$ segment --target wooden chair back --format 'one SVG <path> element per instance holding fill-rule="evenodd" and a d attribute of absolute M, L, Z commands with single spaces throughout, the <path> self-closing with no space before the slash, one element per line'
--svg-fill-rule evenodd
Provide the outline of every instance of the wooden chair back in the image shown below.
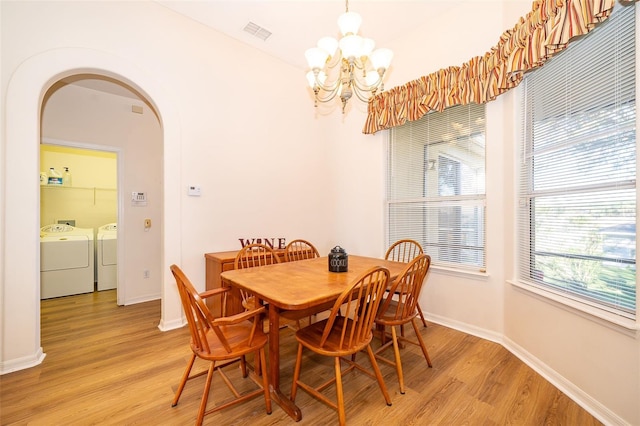
<path fill-rule="evenodd" d="M 237 253 L 234 264 L 234 269 L 242 269 L 273 264 L 280 263 L 280 259 L 272 248 L 264 244 L 256 243 L 246 245 Z"/>
<path fill-rule="evenodd" d="M 430 256 L 425 254 L 420 254 L 412 260 L 403 271 L 390 286 L 389 291 L 380 308 L 380 312 L 385 315 L 385 320 L 391 324 L 395 322 L 399 324 L 404 324 L 417 315 L 418 301 L 419 297 L 425 278 L 430 266 L 431 260 Z"/>
<path fill-rule="evenodd" d="M 351 354 L 357 349 L 366 346 L 372 339 L 372 326 L 389 280 L 390 273 L 385 267 L 374 267 L 363 273 L 346 288 L 336 301 L 330 313 L 318 345 L 323 348 L 331 334 L 340 335 L 338 340 L 331 339 L 332 344 L 336 346 L 329 349 L 333 352 Z"/>
<path fill-rule="evenodd" d="M 204 301 L 181 269 L 176 265 L 171 265 L 170 268 L 175 278 L 179 291 L 183 308 L 190 330 L 192 351 L 197 354 L 206 357 L 212 353 L 212 347 L 216 346 L 209 338 L 211 337 L 210 332 L 215 333 L 215 336 L 228 355 L 232 354 L 235 347 L 240 346 L 238 344 L 251 346 L 256 332 L 256 321 L 253 322 L 253 327 L 251 331 L 242 342 L 233 341 L 233 346 L 221 328 L 222 325 L 236 324 L 247 320 L 257 316 L 264 312 L 264 308 L 249 312 L 242 316 L 235 316 L 233 322 L 223 318 L 217 319 L 213 317 Z M 226 289 L 218 289 L 221 296 L 226 294 Z"/>
<path fill-rule="evenodd" d="M 288 243 L 285 249 L 285 260 L 286 262 L 302 260 L 316 258 L 321 256 L 315 246 L 309 242 L 305 240 L 300 239 L 296 239 Z"/>
<path fill-rule="evenodd" d="M 403 262 L 409 262 L 417 256 L 424 253 L 422 246 L 418 242 L 414 240 L 408 239 L 401 239 L 392 244 L 388 249 L 385 255 L 385 259 L 388 260 Z"/>
<path fill-rule="evenodd" d="M 264 244 L 255 243 L 246 245 L 237 253 L 234 264 L 234 269 L 243 269 L 280 263 L 280 259 L 272 248 Z M 257 308 L 257 302 L 254 296 L 244 290 L 240 289 L 241 302 L 243 307 L 247 310 L 251 310 Z"/>

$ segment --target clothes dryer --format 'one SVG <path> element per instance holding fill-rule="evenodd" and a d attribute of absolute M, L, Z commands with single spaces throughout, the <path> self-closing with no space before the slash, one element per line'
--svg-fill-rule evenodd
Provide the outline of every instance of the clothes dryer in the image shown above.
<path fill-rule="evenodd" d="M 76 294 L 92 292 L 94 288 L 95 277 L 94 264 L 94 230 L 90 228 L 79 228 L 63 224 L 55 224 L 42 227 L 40 232 L 41 242 L 40 270 L 41 274 L 41 299 L 45 299 Z"/>
<path fill-rule="evenodd" d="M 96 242 L 97 283 L 97 287 L 98 291 L 117 288 L 117 223 L 109 223 L 98 228 Z"/>

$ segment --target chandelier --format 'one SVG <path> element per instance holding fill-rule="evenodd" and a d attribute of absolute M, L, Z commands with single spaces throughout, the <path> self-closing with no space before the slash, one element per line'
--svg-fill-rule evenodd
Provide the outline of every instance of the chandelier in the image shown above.
<path fill-rule="evenodd" d="M 311 70 L 307 74 L 307 80 L 314 93 L 314 106 L 318 107 L 318 102 L 330 102 L 338 93 L 342 103 L 342 109 L 343 115 L 347 103 L 354 93 L 361 101 L 365 102 L 379 90 L 384 90 L 383 77 L 390 64 L 393 54 L 390 49 L 382 48 L 374 50 L 375 43 L 372 39 L 360 37 L 358 33 L 362 20 L 359 14 L 349 11 L 349 2 L 346 0 L 346 12 L 338 17 L 338 24 L 342 37 L 339 41 L 331 37 L 324 37 L 319 40 L 316 47 L 306 50 L 305 56 Z"/>

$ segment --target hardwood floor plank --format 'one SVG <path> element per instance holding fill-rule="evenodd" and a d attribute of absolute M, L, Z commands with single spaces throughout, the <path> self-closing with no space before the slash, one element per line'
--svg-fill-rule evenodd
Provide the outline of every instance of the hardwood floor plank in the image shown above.
<path fill-rule="evenodd" d="M 41 301 L 42 343 L 46 356 L 42 364 L 29 369 L 0 376 L 0 425 L 189 425 L 194 423 L 204 384 L 204 376 L 188 382 L 177 407 L 170 407 L 173 396 L 190 355 L 188 328 L 162 332 L 157 327 L 160 315 L 160 301 L 128 306 L 117 306 L 115 290 Z M 500 345 L 431 323 L 428 328 L 420 328 L 433 362 L 433 368 L 428 368 L 419 348 L 409 344 L 401 350 L 407 391 L 401 396 L 395 371 L 391 365 L 379 364 L 394 405 L 387 407 L 376 382 L 360 372 L 350 373 L 344 379 L 347 422 L 352 425 L 504 425 L 598 425 L 598 421 Z M 203 424 L 219 426 L 252 424 L 256 426 L 296 424 L 275 404 L 271 415 L 266 415 L 262 397 L 206 417 Z M 296 402 L 304 414 L 298 425 L 337 424 L 337 413 L 303 392 L 299 392 Z M 287 393 L 290 389 L 296 348 L 293 330 L 285 328 L 281 330 L 282 389 Z M 319 381 L 333 376 L 331 360 L 306 353 L 304 373 Z M 215 376 L 209 404 L 218 403 L 228 397 L 219 377 Z M 358 354 L 358 360 L 367 365 L 366 354 Z M 199 360 L 194 368 L 203 369 L 207 365 Z M 237 367 L 231 367 L 231 375 L 238 375 Z M 414 330 L 406 329 L 407 335 L 412 338 Z"/>

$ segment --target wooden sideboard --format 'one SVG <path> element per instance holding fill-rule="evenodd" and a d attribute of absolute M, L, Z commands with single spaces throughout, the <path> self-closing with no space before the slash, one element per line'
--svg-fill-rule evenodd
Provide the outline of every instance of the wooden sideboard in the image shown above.
<path fill-rule="evenodd" d="M 209 253 L 205 253 L 205 263 L 206 269 L 205 273 L 206 285 L 206 290 L 222 287 L 222 283 L 220 275 L 223 271 L 233 270 L 236 256 L 239 250 L 232 251 L 228 251 Z M 241 311 L 239 300 L 239 295 L 234 292 L 227 304 L 227 315 Z M 218 317 L 221 315 L 220 303 L 216 297 L 210 308 L 215 316 Z M 284 250 L 275 250 L 282 263 L 284 260 Z"/>

